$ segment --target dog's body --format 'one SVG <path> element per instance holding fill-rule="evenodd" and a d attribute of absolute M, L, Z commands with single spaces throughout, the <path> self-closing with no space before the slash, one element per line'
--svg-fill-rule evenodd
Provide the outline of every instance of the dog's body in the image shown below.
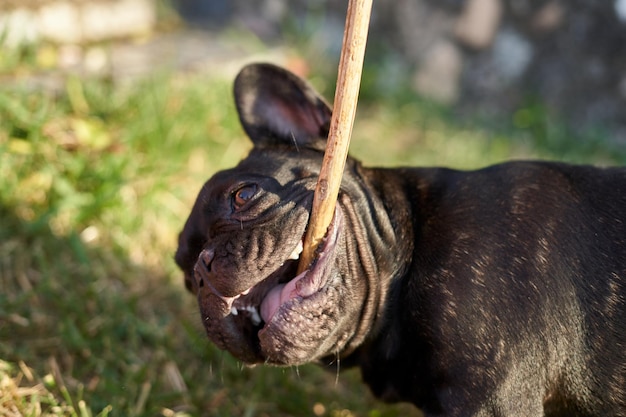
<path fill-rule="evenodd" d="M 469 172 L 435 168 L 370 169 L 349 158 L 334 219 L 318 258 L 305 274 L 294 278 L 324 147 L 331 111 L 306 83 L 280 68 L 263 64 L 246 67 L 236 79 L 235 94 L 242 124 L 256 146 L 236 168 L 219 173 L 206 183 L 180 236 L 176 260 L 185 272 L 187 286 L 197 294 L 203 321 L 210 339 L 245 362 L 290 365 L 313 361 L 329 364 L 338 356 L 343 363 L 361 367 L 364 379 L 376 395 L 388 401 L 410 401 L 433 416 L 626 416 L 626 169 L 607 169 L 543 162 L 513 162 Z"/>

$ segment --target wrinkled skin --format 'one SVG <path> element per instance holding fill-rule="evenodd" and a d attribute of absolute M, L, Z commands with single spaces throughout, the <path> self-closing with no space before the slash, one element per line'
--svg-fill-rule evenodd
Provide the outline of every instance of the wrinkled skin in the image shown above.
<path fill-rule="evenodd" d="M 331 112 L 327 105 L 306 83 L 285 70 L 265 63 L 245 67 L 235 81 L 235 98 L 241 121 L 255 148 L 235 168 L 217 173 L 204 185 L 180 236 L 176 260 L 185 274 L 186 286 L 197 296 L 202 320 L 210 340 L 244 362 L 289 365 L 316 362 L 326 366 L 339 357 L 343 365 L 358 366 L 374 394 L 387 401 L 411 401 L 429 416 L 626 416 L 626 170 L 541 162 L 513 162 L 467 172 L 438 168 L 372 169 L 349 157 L 333 222 L 315 260 L 305 273 L 296 277 L 297 264 L 323 154 Z"/>

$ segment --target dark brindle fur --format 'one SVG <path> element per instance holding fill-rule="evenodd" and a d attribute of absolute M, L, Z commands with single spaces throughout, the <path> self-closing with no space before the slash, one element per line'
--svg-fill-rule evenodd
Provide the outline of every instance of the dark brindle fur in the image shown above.
<path fill-rule="evenodd" d="M 215 174 L 202 189 L 181 235 L 176 260 L 185 273 L 187 287 L 197 295 L 203 324 L 211 341 L 246 363 L 293 365 L 314 361 L 326 365 L 339 356 L 343 364 L 357 365 L 374 393 L 387 401 L 411 401 L 429 416 L 626 416 L 626 170 L 543 162 L 510 162 L 474 171 L 459 171 L 441 168 L 366 168 L 352 158 L 347 162 L 335 218 L 316 262 L 305 275 L 295 278 L 299 246 L 306 229 L 314 189 L 323 154 L 331 110 L 304 81 L 278 67 L 262 64 L 245 67 L 235 82 L 235 97 L 241 121 L 255 147 L 237 167 Z M 381 150 L 386 142 L 394 138 L 381 138 Z"/>

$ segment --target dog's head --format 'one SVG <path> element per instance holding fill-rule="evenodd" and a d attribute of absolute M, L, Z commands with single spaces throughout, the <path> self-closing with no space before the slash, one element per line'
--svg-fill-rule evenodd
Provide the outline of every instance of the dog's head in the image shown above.
<path fill-rule="evenodd" d="M 180 236 L 176 261 L 184 272 L 186 285 L 197 296 L 203 323 L 210 340 L 246 363 L 264 362 L 276 364 L 293 365 L 351 352 L 363 341 L 381 308 L 379 285 L 392 249 L 386 244 L 393 240 L 391 227 L 376 199 L 367 196 L 357 162 L 349 158 L 334 219 L 312 265 L 297 277 L 297 266 L 328 132 L 331 114 L 329 107 L 308 84 L 288 71 L 269 64 L 256 64 L 245 67 L 236 78 L 234 92 L 241 123 L 254 145 L 251 153 L 234 168 L 217 173 L 203 187 Z"/>

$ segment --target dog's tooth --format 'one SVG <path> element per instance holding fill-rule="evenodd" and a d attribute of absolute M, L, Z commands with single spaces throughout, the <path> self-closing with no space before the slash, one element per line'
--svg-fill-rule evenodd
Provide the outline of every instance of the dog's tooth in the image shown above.
<path fill-rule="evenodd" d="M 254 325 L 259 325 L 262 321 L 262 319 L 259 312 L 257 307 L 256 306 L 248 305 L 243 305 L 245 306 L 240 306 L 237 312 L 238 313 L 232 313 L 235 315 L 240 312 L 243 311 L 249 313 L 249 317 L 251 321 Z"/>
<path fill-rule="evenodd" d="M 297 246 L 294 249 L 288 258 L 289 259 L 294 260 L 298 260 L 303 250 L 303 245 L 302 241 L 299 241 Z"/>
<path fill-rule="evenodd" d="M 251 313 L 251 320 L 254 325 L 258 325 L 260 324 L 262 320 L 257 308 L 256 307 L 252 307 L 247 310 Z"/>
<path fill-rule="evenodd" d="M 237 316 L 238 314 L 238 310 L 234 307 L 231 308 L 231 313 L 233 316 Z"/>

